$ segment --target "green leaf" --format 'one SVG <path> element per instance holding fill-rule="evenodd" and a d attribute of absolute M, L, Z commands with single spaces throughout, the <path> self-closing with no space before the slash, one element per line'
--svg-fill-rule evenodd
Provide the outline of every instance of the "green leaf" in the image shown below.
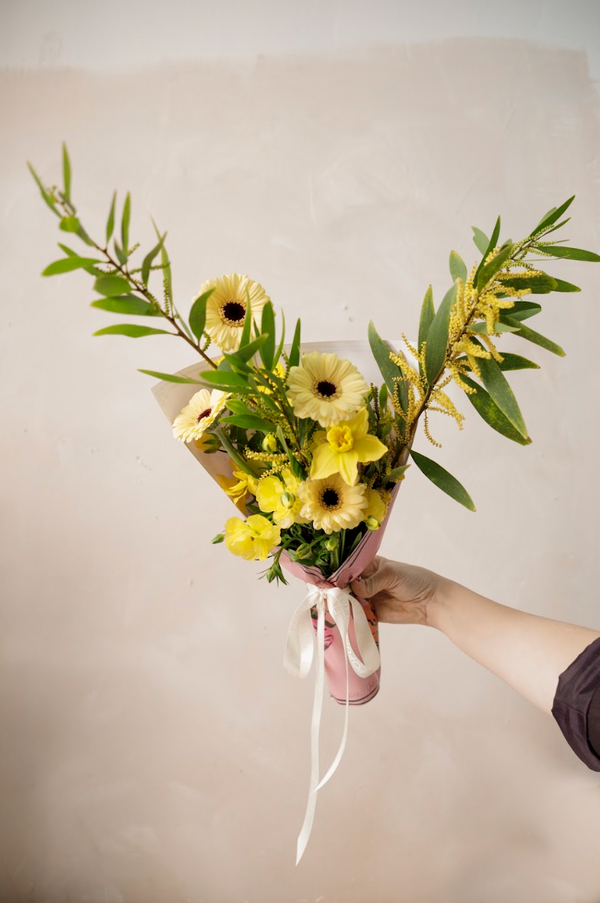
<path fill-rule="evenodd" d="M 482 259 L 477 268 L 474 279 L 475 286 L 479 286 L 479 276 L 482 269 L 485 264 L 486 259 L 490 252 L 497 246 L 499 238 L 501 221 L 499 216 L 498 217 L 491 237 L 486 248 L 482 253 Z"/>
<path fill-rule="evenodd" d="M 476 286 L 479 290 L 491 282 L 496 274 L 500 271 L 511 254 L 514 246 L 509 244 L 505 246 L 497 253 L 495 257 L 486 264 L 480 269 L 475 281 Z"/>
<path fill-rule="evenodd" d="M 165 232 L 159 241 L 145 257 L 142 264 L 141 271 L 141 277 L 143 282 L 147 287 L 151 268 L 151 266 L 156 256 L 162 248 L 167 233 Z"/>
<path fill-rule="evenodd" d="M 510 353 L 502 353 L 503 362 L 498 362 L 498 365 L 502 371 L 508 371 L 528 369 L 540 369 L 539 365 L 519 355 Z M 457 359 L 457 362 L 464 363 L 468 362 L 467 356 L 462 356 Z"/>
<path fill-rule="evenodd" d="M 410 455 L 413 460 L 421 472 L 439 488 L 450 496 L 455 500 L 470 510 L 475 512 L 475 506 L 470 496 L 460 482 L 436 462 L 419 453 L 411 450 Z"/>
<path fill-rule="evenodd" d="M 565 356 L 564 350 L 557 344 L 526 326 L 508 316 L 503 315 L 502 319 L 509 326 L 518 328 L 513 330 L 515 334 L 559 356 Z"/>
<path fill-rule="evenodd" d="M 531 439 L 525 437 L 516 429 L 484 388 L 463 374 L 461 378 L 467 385 L 476 390 L 476 394 L 465 393 L 470 402 L 486 423 L 505 437 L 521 445 L 527 445 L 531 443 Z"/>
<path fill-rule="evenodd" d="M 68 216 L 62 218 L 59 224 L 59 228 L 63 231 L 67 232 L 76 233 L 80 230 L 80 223 L 76 216 Z"/>
<path fill-rule="evenodd" d="M 478 360 L 482 381 L 491 398 L 517 431 L 522 435 L 524 439 L 529 439 L 528 431 L 516 399 L 508 382 L 496 362 L 492 359 L 482 359 Z"/>
<path fill-rule="evenodd" d="M 42 273 L 43 276 L 49 276 L 68 272 L 82 268 L 87 268 L 101 262 L 97 259 L 74 257 L 70 256 L 56 261 L 47 266 Z"/>
<path fill-rule="evenodd" d="M 49 192 L 45 188 L 39 177 L 31 164 L 27 161 L 27 166 L 30 172 L 37 184 L 43 199 L 47 205 L 59 218 L 63 215 L 57 210 L 55 202 Z"/>
<path fill-rule="evenodd" d="M 189 377 L 183 377 L 172 374 L 169 374 L 151 370 L 141 369 L 138 368 L 138 372 L 143 373 L 164 381 L 176 383 L 191 383 L 201 385 L 202 383 L 198 380 L 193 379 Z"/>
<path fill-rule="evenodd" d="M 70 161 L 66 145 L 63 141 L 62 149 L 63 153 L 63 180 L 64 188 L 63 193 L 66 200 L 70 202 L 71 192 L 71 168 Z"/>
<path fill-rule="evenodd" d="M 127 256 L 119 245 L 115 238 L 114 243 L 115 252 L 119 261 L 122 266 L 127 263 Z"/>
<path fill-rule="evenodd" d="M 388 401 L 388 390 L 387 386 L 384 381 L 380 388 L 379 395 L 379 406 L 381 411 L 385 411 Z"/>
<path fill-rule="evenodd" d="M 541 250 L 557 258 L 586 261 L 589 262 L 600 262 L 600 255 L 593 252 L 567 246 L 556 245 L 546 246 L 539 243 L 535 246 Z"/>
<path fill-rule="evenodd" d="M 418 341 L 418 349 L 421 351 L 423 344 L 426 340 L 430 327 L 435 315 L 432 287 L 430 284 L 423 299 L 420 315 Z M 419 363 L 420 374 L 424 376 L 422 364 Z"/>
<path fill-rule="evenodd" d="M 563 214 L 571 204 L 575 197 L 574 195 L 557 208 L 552 208 L 529 235 L 532 235 L 554 224 Z"/>
<path fill-rule="evenodd" d="M 425 363 L 426 377 L 430 385 L 434 384 L 444 364 L 448 341 L 450 309 L 456 300 L 457 290 L 456 282 L 444 297 L 436 313 L 428 331 L 425 355 Z"/>
<path fill-rule="evenodd" d="M 124 335 L 129 337 L 136 338 L 156 334 L 161 334 L 174 335 L 176 334 L 165 330 L 147 327 L 131 324 L 120 324 L 102 329 L 93 333 L 94 336 L 114 334 Z"/>
<path fill-rule="evenodd" d="M 260 355 L 264 365 L 267 370 L 271 370 L 273 364 L 273 360 L 275 348 L 275 326 L 273 306 L 270 301 L 263 306 L 261 325 L 261 332 L 266 336 L 265 340 L 260 348 Z"/>
<path fill-rule="evenodd" d="M 301 320 L 298 318 L 288 359 L 290 367 L 299 366 L 300 360 L 301 327 Z"/>
<path fill-rule="evenodd" d="M 521 321 L 529 318 L 540 313 L 542 309 L 541 305 L 534 302 L 522 301 L 515 301 L 513 307 L 507 310 L 510 312 L 510 316 Z"/>
<path fill-rule="evenodd" d="M 398 389 L 398 397 L 403 411 L 407 410 L 408 398 L 406 385 L 402 370 L 390 358 L 391 350 L 385 341 L 379 335 L 374 324 L 371 320 L 368 327 L 368 338 L 372 353 L 390 393 L 394 397 L 396 386 Z"/>
<path fill-rule="evenodd" d="M 274 355 L 273 362 L 273 368 L 275 368 L 281 357 L 284 345 L 285 335 L 285 315 L 282 309 L 281 314 L 282 318 L 281 335 L 280 341 Z"/>
<path fill-rule="evenodd" d="M 449 264 L 450 273 L 453 281 L 454 281 L 458 278 L 465 282 L 467 277 L 467 269 L 466 265 L 460 256 L 455 250 L 450 251 Z"/>
<path fill-rule="evenodd" d="M 130 284 L 128 280 L 122 276 L 106 274 L 98 277 L 95 281 L 94 286 L 94 290 L 103 295 L 108 296 L 114 296 L 129 293 L 130 289 Z"/>
<path fill-rule="evenodd" d="M 246 362 L 260 349 L 267 339 L 267 335 L 261 335 L 252 342 L 242 347 L 238 348 L 237 352 L 225 355 L 226 359 L 230 361 L 233 365 L 237 356 L 242 362 Z"/>
<path fill-rule="evenodd" d="M 539 365 L 519 355 L 511 353 L 502 353 L 503 361 L 498 363 L 498 365 L 502 371 L 509 371 L 529 369 L 540 369 Z"/>
<path fill-rule="evenodd" d="M 574 284 L 555 278 L 553 279 L 556 284 L 553 290 L 557 292 L 578 292 L 582 290 Z"/>
<path fill-rule="evenodd" d="M 472 226 L 473 234 L 473 240 L 477 248 L 483 256 L 485 254 L 489 245 L 489 238 L 481 230 L 476 227 Z"/>
<path fill-rule="evenodd" d="M 510 333 L 517 331 L 518 327 L 514 325 L 509 325 L 499 320 L 495 325 L 495 333 L 503 333 L 505 332 Z M 487 334 L 487 325 L 485 321 L 481 322 L 478 322 L 474 324 L 470 324 L 468 328 L 470 332 L 473 332 L 481 334 Z"/>
<path fill-rule="evenodd" d="M 284 435 L 281 426 L 277 426 L 276 433 L 278 439 L 288 457 L 293 474 L 299 479 L 303 479 L 304 475 L 301 466 L 290 450 L 288 446 Z"/>
<path fill-rule="evenodd" d="M 267 433 L 273 432 L 274 426 L 272 423 L 252 414 L 233 414 L 235 415 L 222 418 L 223 422 L 227 422 L 242 428 Z"/>
<path fill-rule="evenodd" d="M 196 338 L 200 340 L 204 332 L 206 317 L 206 307 L 208 299 L 214 291 L 214 286 L 207 291 L 200 295 L 193 303 L 189 316 L 189 324 L 192 331 Z"/>
<path fill-rule="evenodd" d="M 397 481 L 405 472 L 410 466 L 410 463 L 393 469 L 390 473 L 384 477 L 385 480 L 390 481 Z"/>
<path fill-rule="evenodd" d="M 114 229 L 115 217 L 115 212 L 117 193 L 118 192 L 114 191 L 106 227 L 106 245 L 108 248 L 108 244 L 113 234 Z"/>
<path fill-rule="evenodd" d="M 235 398 L 230 398 L 227 402 L 227 406 L 229 410 L 233 413 L 237 414 L 250 415 L 254 416 L 252 411 L 248 407 L 245 403 L 240 400 Z"/>
<path fill-rule="evenodd" d="M 105 311 L 124 314 L 151 316 L 159 314 L 151 304 L 145 300 L 130 294 L 107 297 L 91 302 L 91 306 Z"/>
<path fill-rule="evenodd" d="M 247 388 L 247 381 L 245 377 L 232 371 L 220 370 L 209 370 L 202 373 L 202 379 L 206 382 L 214 386 L 225 386 L 228 388 Z"/>
<path fill-rule="evenodd" d="M 125 200 L 122 217 L 121 226 L 121 238 L 123 253 L 127 256 L 129 248 L 129 230 L 131 210 L 131 202 L 130 193 L 128 192 Z"/>
<path fill-rule="evenodd" d="M 499 275 L 498 281 L 504 286 L 518 290 L 528 289 L 533 294 L 546 294 L 556 290 L 557 283 L 556 279 L 544 273 L 533 275 L 526 271 L 522 274 Z"/>

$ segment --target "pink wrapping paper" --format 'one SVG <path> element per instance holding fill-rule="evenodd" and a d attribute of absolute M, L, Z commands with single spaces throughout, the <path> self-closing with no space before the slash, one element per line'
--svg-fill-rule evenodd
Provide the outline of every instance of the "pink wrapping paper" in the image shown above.
<path fill-rule="evenodd" d="M 379 530 L 367 533 L 356 548 L 329 578 L 325 578 L 318 567 L 305 567 L 301 563 L 291 561 L 286 552 L 282 553 L 280 561 L 285 570 L 306 583 L 324 589 L 331 587 L 345 588 L 362 574 L 379 550 L 401 482 L 397 483 L 393 491 L 391 500 L 384 520 Z M 345 651 L 340 631 L 328 612 L 325 624 L 325 670 L 330 694 L 335 701 L 341 704 L 346 703 L 346 674 Z M 371 700 L 378 692 L 380 684 L 381 667 L 375 673 L 365 678 L 359 677 L 353 669 L 349 669 L 349 704 L 361 705 Z M 378 623 L 376 614 L 370 603 L 355 593 L 355 597 L 361 602 L 375 641 L 379 647 Z M 352 616 L 349 625 L 349 638 L 355 653 L 362 660 L 357 646 Z M 316 613 L 312 620 L 316 629 Z"/>

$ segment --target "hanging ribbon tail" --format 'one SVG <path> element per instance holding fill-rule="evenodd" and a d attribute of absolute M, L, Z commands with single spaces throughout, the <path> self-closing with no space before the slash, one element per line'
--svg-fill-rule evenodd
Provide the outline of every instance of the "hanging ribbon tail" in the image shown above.
<path fill-rule="evenodd" d="M 380 668 L 380 656 L 362 606 L 349 592 L 335 586 L 324 591 L 313 586 L 293 615 L 287 636 L 284 665 L 290 674 L 303 678 L 309 673 L 313 658 L 315 643 L 317 650 L 317 669 L 311 726 L 311 762 L 310 785 L 304 821 L 298 838 L 296 864 L 300 862 L 309 840 L 314 820 L 318 791 L 333 775 L 341 762 L 347 741 L 349 717 L 349 666 L 360 677 L 368 677 Z M 325 680 L 325 665 L 324 628 L 327 607 L 340 632 L 344 653 L 346 676 L 344 728 L 339 748 L 330 767 L 324 777 L 319 782 L 319 740 Z M 360 658 L 356 655 L 349 637 L 350 612 L 353 616 L 356 641 Z M 311 608 L 317 608 L 317 625 L 316 638 L 312 623 Z"/>

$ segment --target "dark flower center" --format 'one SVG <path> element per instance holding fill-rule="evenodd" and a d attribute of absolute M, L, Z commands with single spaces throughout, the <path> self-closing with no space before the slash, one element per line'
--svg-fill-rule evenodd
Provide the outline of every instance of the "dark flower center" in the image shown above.
<path fill-rule="evenodd" d="M 240 325 L 243 320 L 244 321 L 246 309 L 244 304 L 238 301 L 227 301 L 222 306 L 221 310 L 224 320 L 231 325 Z"/>
<path fill-rule="evenodd" d="M 332 488 L 327 488 L 322 492 L 321 501 L 323 507 L 330 509 L 334 509 L 340 506 L 340 499 L 338 491 Z"/>
<path fill-rule="evenodd" d="M 211 409 L 210 407 L 206 409 L 201 413 L 200 413 L 197 419 L 197 422 L 199 422 L 210 415 L 212 411 L 212 407 Z"/>
<path fill-rule="evenodd" d="M 316 385 L 316 391 L 321 397 L 326 398 L 331 398 L 337 394 L 337 387 L 332 382 L 325 380 L 320 380 Z"/>

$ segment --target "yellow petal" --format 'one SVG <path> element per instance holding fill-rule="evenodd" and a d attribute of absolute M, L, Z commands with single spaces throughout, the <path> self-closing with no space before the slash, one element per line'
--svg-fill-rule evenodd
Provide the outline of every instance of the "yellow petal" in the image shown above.
<path fill-rule="evenodd" d="M 283 484 L 277 476 L 272 476 L 262 479 L 257 487 L 256 496 L 258 504 L 261 510 L 267 512 L 271 512 L 278 506 L 280 497 L 284 490 Z"/>
<path fill-rule="evenodd" d="M 355 442 L 354 450 L 358 453 L 358 460 L 362 463 L 372 462 L 380 459 L 388 450 L 387 446 L 382 443 L 376 436 L 367 435 Z"/>
<path fill-rule="evenodd" d="M 363 406 L 353 418 L 345 423 L 351 430 L 354 438 L 355 443 L 366 435 L 368 431 L 368 414 L 367 409 Z"/>
<path fill-rule="evenodd" d="M 358 467 L 359 455 L 354 448 L 352 451 L 338 455 L 338 470 L 344 482 L 351 486 L 355 485 L 358 479 Z"/>
<path fill-rule="evenodd" d="M 338 462 L 340 455 L 333 451 L 327 441 L 317 447 L 314 452 L 313 461 L 311 467 L 310 475 L 312 479 L 322 479 L 333 474 L 338 472 Z"/>

